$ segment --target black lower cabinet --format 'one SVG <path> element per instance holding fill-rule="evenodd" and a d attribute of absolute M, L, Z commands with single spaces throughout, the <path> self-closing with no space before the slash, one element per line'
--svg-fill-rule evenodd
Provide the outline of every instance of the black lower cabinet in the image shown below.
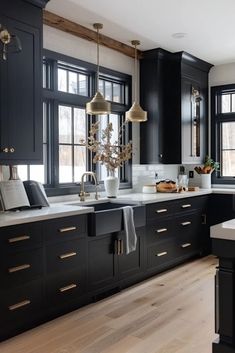
<path fill-rule="evenodd" d="M 96 237 L 90 237 L 88 243 L 88 289 L 94 299 L 107 295 L 111 292 L 125 287 L 139 280 L 143 272 L 144 266 L 144 235 L 145 229 L 143 227 L 137 229 L 137 241 L 136 250 L 128 254 L 125 253 L 125 237 L 123 232 L 112 233 Z"/>
<path fill-rule="evenodd" d="M 212 239 L 212 252 L 219 257 L 219 266 L 216 272 L 215 279 L 215 330 L 219 335 L 219 339 L 213 343 L 213 353 L 235 353 L 235 245 L 233 241 L 218 239 Z"/>
<path fill-rule="evenodd" d="M 192 257 L 203 253 L 204 247 L 202 239 L 207 239 L 206 209 L 207 197 L 184 198 L 176 200 L 138 206 L 134 207 L 134 219 L 137 236 L 136 250 L 126 255 L 125 236 L 123 225 L 122 213 L 118 208 L 116 214 L 113 209 L 105 219 L 105 211 L 98 211 L 93 214 L 95 221 L 92 227 L 87 227 L 92 218 L 87 215 L 71 216 L 44 221 L 6 227 L 0 227 L 0 341 L 5 339 L 91 302 L 101 299 L 131 285 L 179 264 Z M 100 235 L 100 230 L 108 228 L 101 225 L 105 222 L 109 222 L 109 232 Z M 224 336 L 229 337 L 228 331 L 224 332 Z"/>

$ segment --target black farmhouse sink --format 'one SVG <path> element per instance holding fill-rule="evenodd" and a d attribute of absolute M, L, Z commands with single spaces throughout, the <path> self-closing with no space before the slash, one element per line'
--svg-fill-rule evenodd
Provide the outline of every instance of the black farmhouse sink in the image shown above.
<path fill-rule="evenodd" d="M 146 221 L 145 218 L 145 206 L 129 204 L 109 202 L 100 203 L 88 204 L 86 206 L 94 207 L 94 212 L 88 214 L 88 224 L 89 236 L 95 236 L 102 235 L 110 233 L 122 231 L 124 229 L 123 222 L 123 213 L 122 208 L 125 206 L 132 206 L 134 211 L 134 223 L 136 228 L 139 227 L 144 226 Z M 77 205 L 81 206 L 81 203 L 74 204 L 72 205 Z"/>

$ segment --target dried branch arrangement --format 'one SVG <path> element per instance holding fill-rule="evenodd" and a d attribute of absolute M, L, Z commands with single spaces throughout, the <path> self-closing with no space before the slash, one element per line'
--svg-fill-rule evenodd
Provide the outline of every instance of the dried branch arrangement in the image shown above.
<path fill-rule="evenodd" d="M 81 141 L 81 143 L 89 149 L 93 154 L 93 162 L 95 163 L 100 162 L 101 164 L 106 166 L 108 172 L 114 172 L 115 169 L 123 166 L 125 162 L 131 158 L 132 154 L 132 143 L 131 141 L 125 145 L 120 143 L 123 127 L 122 125 L 119 135 L 118 141 L 111 143 L 112 139 L 113 132 L 113 128 L 112 123 L 109 123 L 105 129 L 101 130 L 99 139 L 99 128 L 100 122 L 95 122 L 97 123 L 92 124 L 87 141 Z"/>

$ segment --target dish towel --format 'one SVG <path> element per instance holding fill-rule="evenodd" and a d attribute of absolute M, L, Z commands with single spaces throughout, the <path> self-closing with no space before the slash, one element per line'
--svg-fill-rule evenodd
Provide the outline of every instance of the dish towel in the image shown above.
<path fill-rule="evenodd" d="M 128 254 L 136 250 L 137 238 L 134 224 L 133 209 L 131 206 L 124 206 L 123 209 L 124 229 L 125 233 L 125 237 L 124 241 L 125 245 L 125 253 Z"/>

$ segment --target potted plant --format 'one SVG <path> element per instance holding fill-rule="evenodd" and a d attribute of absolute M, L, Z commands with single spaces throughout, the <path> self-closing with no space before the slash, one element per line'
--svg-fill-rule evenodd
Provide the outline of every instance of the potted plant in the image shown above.
<path fill-rule="evenodd" d="M 219 170 L 219 166 L 220 167 L 219 163 L 214 161 L 213 159 L 206 155 L 203 166 L 197 166 L 193 169 L 200 175 L 201 179 L 201 187 L 207 189 L 211 188 L 211 175 L 215 170 Z"/>
<path fill-rule="evenodd" d="M 115 174 L 115 170 L 123 166 L 125 162 L 131 158 L 132 154 L 132 144 L 130 140 L 126 145 L 121 143 L 121 136 L 123 131 L 124 125 L 121 127 L 118 139 L 117 141 L 112 142 L 113 128 L 112 123 L 109 123 L 106 128 L 99 132 L 99 125 L 100 125 L 99 121 L 92 124 L 87 141 L 82 141 L 83 145 L 87 147 L 93 154 L 93 163 L 100 163 L 106 167 L 108 176 L 104 182 L 105 187 L 106 191 L 108 197 L 116 197 L 119 185 L 119 178 Z"/>

